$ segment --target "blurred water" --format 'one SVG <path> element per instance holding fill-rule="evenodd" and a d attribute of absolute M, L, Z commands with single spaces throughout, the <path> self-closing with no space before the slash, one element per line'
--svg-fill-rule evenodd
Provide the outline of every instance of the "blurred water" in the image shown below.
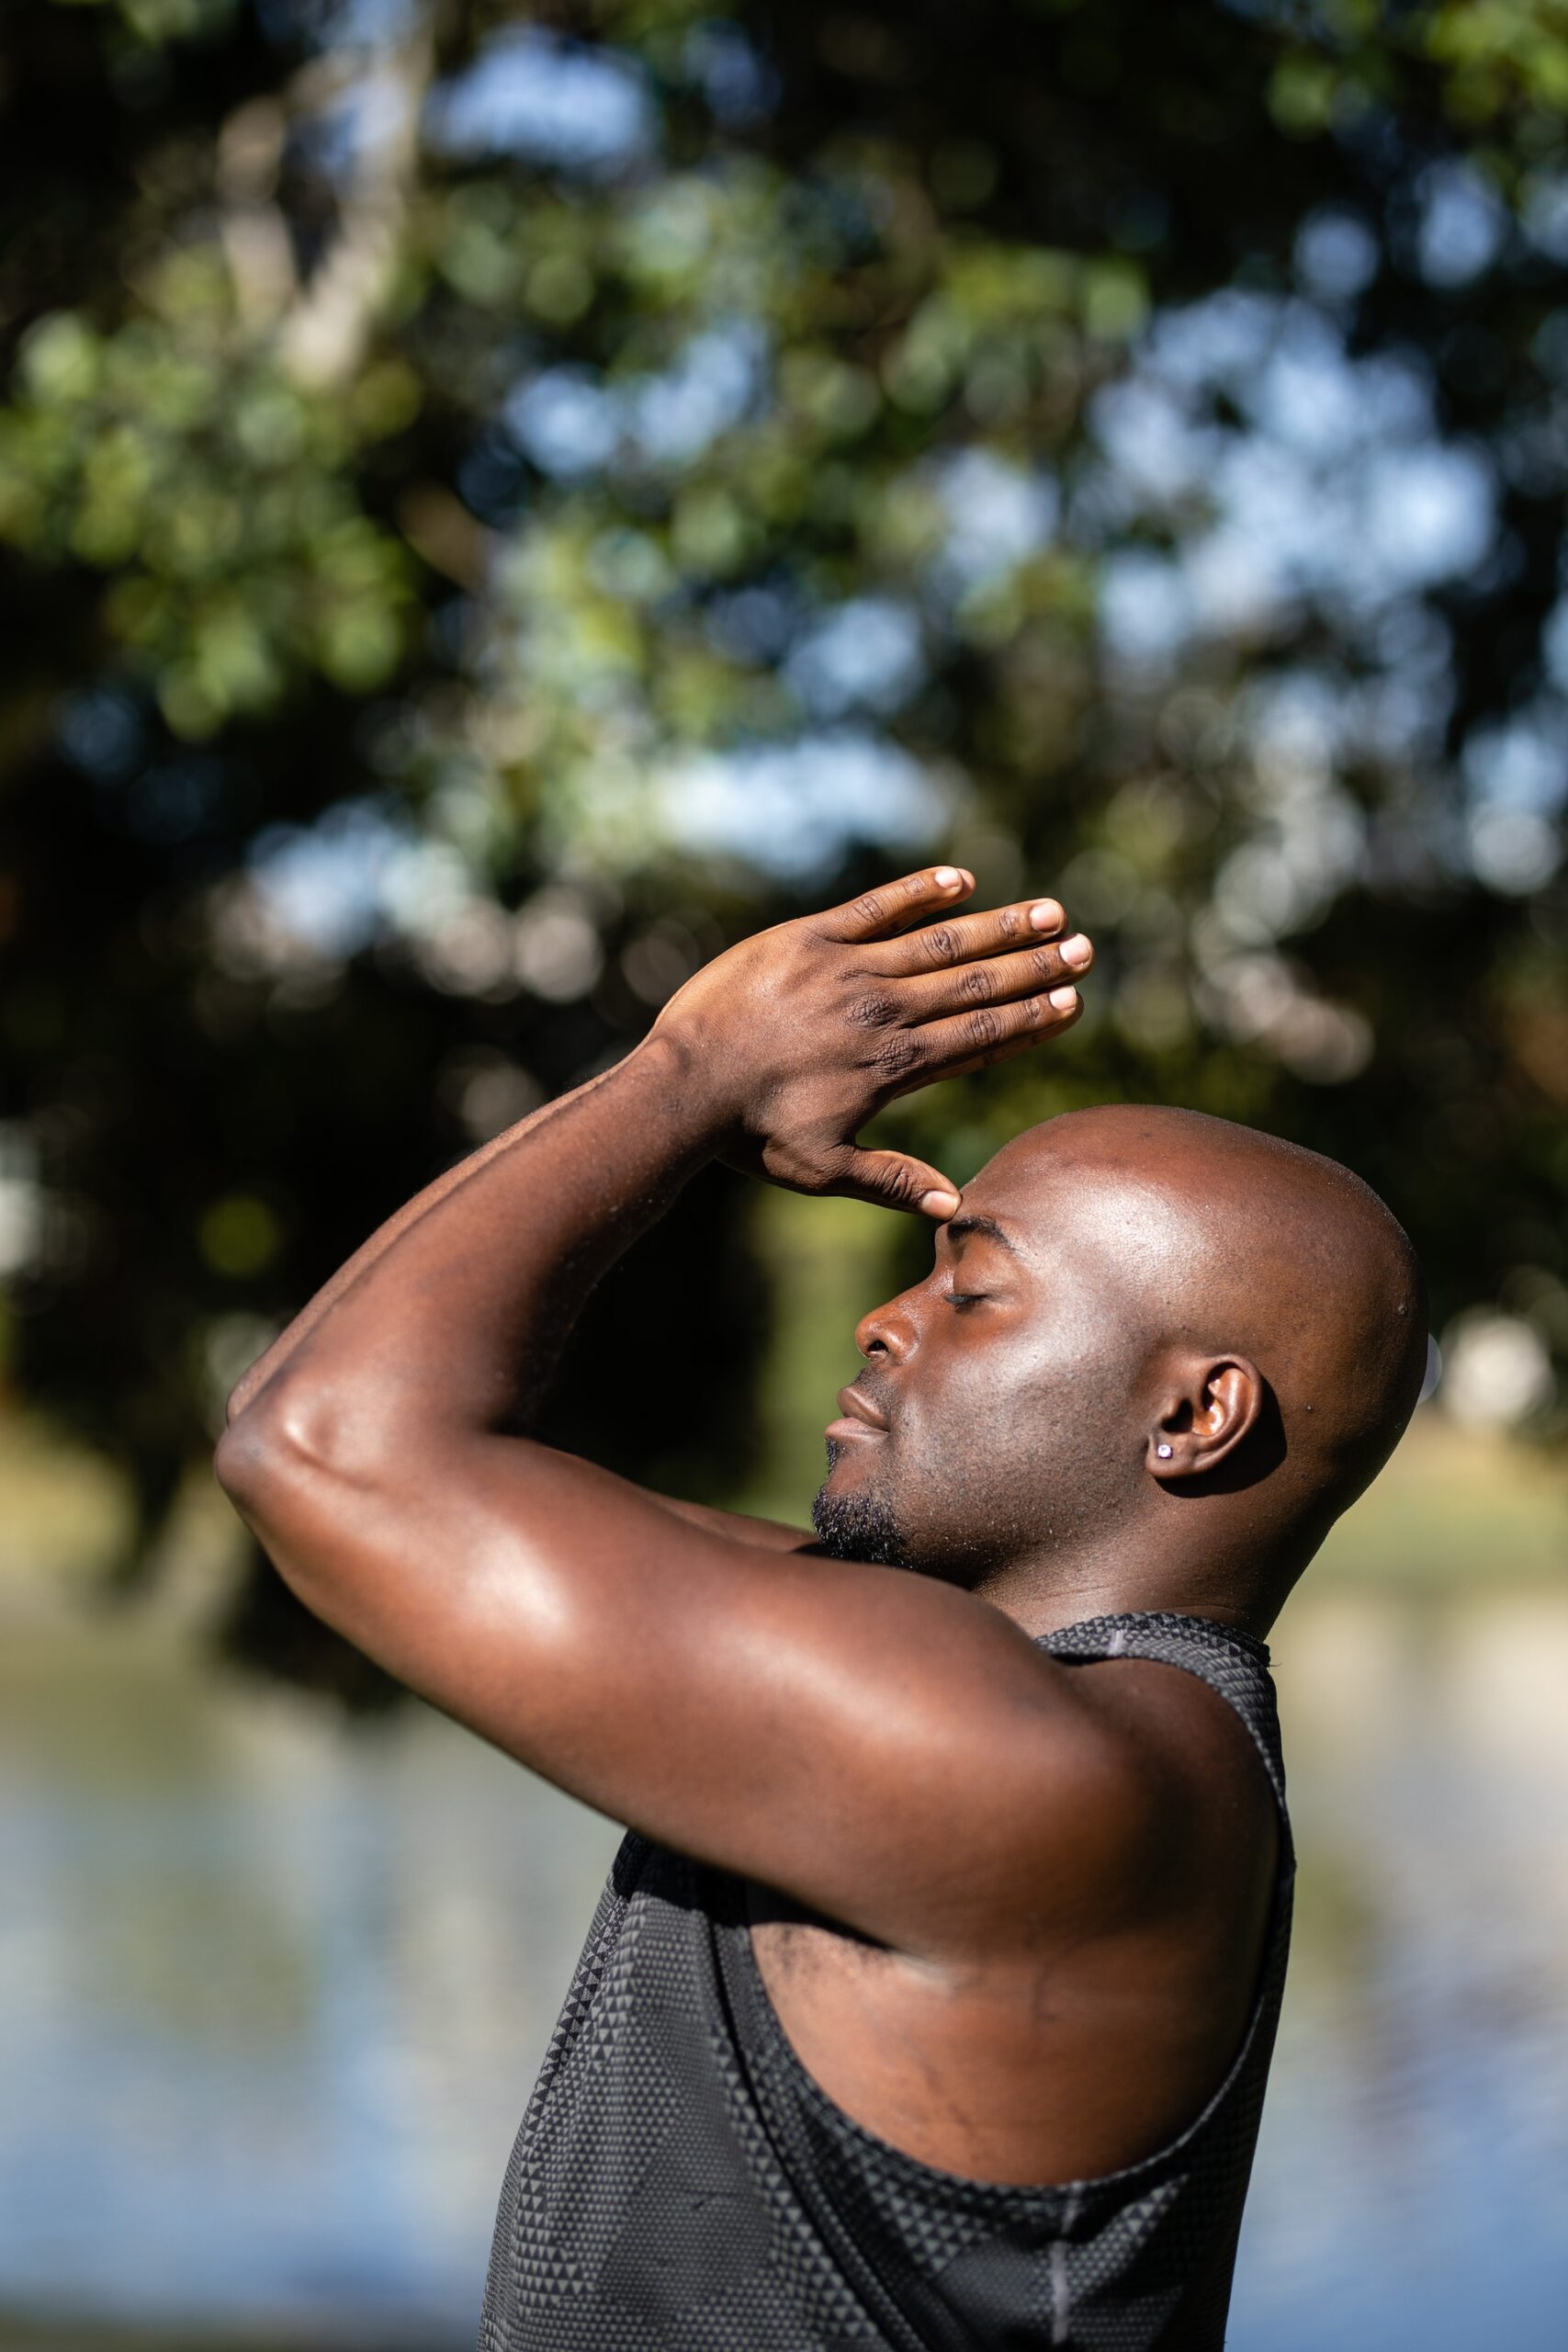
<path fill-rule="evenodd" d="M 1230 2340 L 1236 2352 L 1318 2352 L 1326 2342 L 1359 2352 L 1444 2352 L 1489 2341 L 1519 2352 L 1559 2352 L 1568 2335 L 1568 1592 L 1534 1592 L 1430 1605 L 1301 1595 L 1274 1640 L 1302 1876 L 1292 1975 L 1244 2236 Z"/>
<path fill-rule="evenodd" d="M 472 2343 L 493 2204 L 512 2135 L 616 1834 L 428 1711 L 349 1738 L 297 1699 L 211 1680 L 151 1633 L 12 1626 L 0 1645 L 0 2311 L 97 2313 L 155 2327 L 209 2322 L 434 2348 Z M 1568 2288 L 1568 1592 L 1425 1603 L 1347 1595 L 1301 1596 L 1276 1637 L 1303 1873 L 1298 1945 L 1236 2286 L 1233 2352 L 1439 2352 L 1485 2337 L 1519 2352 L 1559 2352 Z"/>

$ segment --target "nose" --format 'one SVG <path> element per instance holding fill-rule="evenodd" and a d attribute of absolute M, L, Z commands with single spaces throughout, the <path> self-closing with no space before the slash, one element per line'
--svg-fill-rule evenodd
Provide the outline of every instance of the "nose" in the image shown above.
<path fill-rule="evenodd" d="M 913 1353 L 918 1342 L 917 1326 L 908 1305 L 909 1294 L 906 1293 L 868 1313 L 856 1327 L 855 1340 L 858 1351 L 869 1363 L 903 1363 Z"/>

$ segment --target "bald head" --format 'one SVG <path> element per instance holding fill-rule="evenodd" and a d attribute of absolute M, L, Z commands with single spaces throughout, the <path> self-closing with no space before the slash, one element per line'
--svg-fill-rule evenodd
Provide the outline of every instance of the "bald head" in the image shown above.
<path fill-rule="evenodd" d="M 1033 1199 L 1036 1222 L 1067 1232 L 1103 1265 L 1107 1296 L 1147 1349 L 1181 1346 L 1201 1353 L 1246 1355 L 1269 1387 L 1303 1484 L 1318 1487 L 1337 1514 L 1370 1482 L 1404 1430 L 1420 1390 L 1427 1353 L 1424 1284 L 1409 1238 L 1375 1193 L 1338 1162 L 1258 1130 L 1188 1110 L 1114 1104 L 1065 1114 L 1020 1135 L 983 1171 Z"/>
<path fill-rule="evenodd" d="M 1022 1576 L 1095 1590 L 1108 1577 L 1126 1605 L 1220 1610 L 1264 1623 L 1334 1521 L 1386 1459 L 1415 1406 L 1427 1357 L 1424 1290 L 1409 1239 L 1381 1201 L 1351 1172 L 1315 1153 L 1220 1119 L 1161 1107 L 1108 1106 L 1063 1114 L 1013 1138 L 965 1188 L 958 1215 L 939 1236 L 932 1276 L 868 1317 L 857 1335 L 868 1363 L 856 1386 L 887 1423 L 882 1443 L 840 1449 L 818 1502 L 824 1538 L 989 1590 Z"/>

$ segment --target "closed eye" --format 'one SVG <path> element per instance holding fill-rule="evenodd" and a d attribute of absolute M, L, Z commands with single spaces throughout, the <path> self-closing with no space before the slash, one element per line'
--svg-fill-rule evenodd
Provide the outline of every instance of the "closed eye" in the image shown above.
<path fill-rule="evenodd" d="M 983 1301 L 988 1295 L 978 1293 L 962 1293 L 950 1291 L 946 1295 L 948 1302 L 960 1311 Z"/>

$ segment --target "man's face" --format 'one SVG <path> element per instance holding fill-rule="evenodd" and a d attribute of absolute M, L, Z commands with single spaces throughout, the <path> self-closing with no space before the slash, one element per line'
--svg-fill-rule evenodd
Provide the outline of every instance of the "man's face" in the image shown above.
<path fill-rule="evenodd" d="M 1066 1154 L 1058 1165 L 1037 1143 L 1010 1146 L 965 1189 L 959 1216 L 937 1233 L 931 1274 L 863 1319 L 855 1335 L 867 1364 L 843 1396 L 846 1410 L 828 1430 L 829 1474 L 814 1504 L 813 1520 L 824 1548 L 840 1556 L 881 1560 L 970 1586 L 1013 1558 L 1052 1551 L 1117 1518 L 1136 1492 L 1143 1450 L 1133 1396 L 1145 1354 L 1094 1215 L 1085 1216 Z"/>

